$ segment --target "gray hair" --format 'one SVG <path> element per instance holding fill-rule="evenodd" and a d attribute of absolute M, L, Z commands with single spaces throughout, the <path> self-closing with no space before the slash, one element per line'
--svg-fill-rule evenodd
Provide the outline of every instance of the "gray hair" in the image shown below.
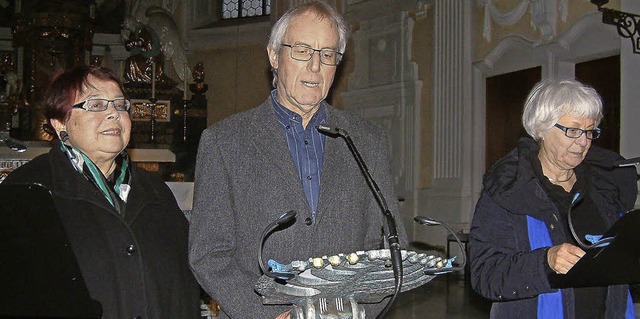
<path fill-rule="evenodd" d="M 603 104 L 600 95 L 591 87 L 573 79 L 568 79 L 564 80 L 544 80 L 539 82 L 534 86 L 526 100 L 524 107 L 522 118 L 522 123 L 528 134 L 536 140 L 542 139 L 542 133 L 552 128 L 557 122 L 560 117 L 564 115 L 569 115 L 581 118 L 587 118 L 595 120 L 596 128 L 599 124 L 603 117 Z"/>
<path fill-rule="evenodd" d="M 334 8 L 330 5 L 322 1 L 313 1 L 290 9 L 275 23 L 271 31 L 268 43 L 268 47 L 277 52 L 281 49 L 287 31 L 292 21 L 308 12 L 314 12 L 319 20 L 327 19 L 334 24 L 338 32 L 338 52 L 344 54 L 349 33 L 349 28 L 341 14 Z M 272 86 L 276 88 L 277 80 L 277 71 L 272 68 L 273 78 Z"/>

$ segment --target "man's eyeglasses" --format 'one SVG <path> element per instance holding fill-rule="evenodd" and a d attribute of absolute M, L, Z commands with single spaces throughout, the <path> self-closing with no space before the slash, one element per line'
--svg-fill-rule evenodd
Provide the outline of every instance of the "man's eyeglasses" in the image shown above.
<path fill-rule="evenodd" d="M 292 59 L 300 61 L 307 61 L 311 60 L 315 52 L 319 52 L 320 62 L 323 64 L 330 66 L 335 66 L 339 64 L 343 55 L 343 54 L 334 50 L 328 49 L 315 49 L 305 45 L 296 45 L 282 44 L 282 45 L 290 48 L 290 55 Z"/>
<path fill-rule="evenodd" d="M 114 107 L 117 111 L 129 111 L 130 107 L 130 100 L 122 98 L 112 100 L 97 98 L 92 98 L 79 103 L 72 106 L 72 108 L 78 108 L 83 109 L 90 112 L 101 112 L 107 110 L 109 103 L 112 103 Z"/>
<path fill-rule="evenodd" d="M 554 126 L 561 130 L 565 132 L 565 136 L 576 139 L 580 137 L 584 134 L 586 134 L 587 139 L 592 140 L 594 140 L 600 137 L 601 133 L 601 129 L 599 128 L 589 130 L 585 130 L 578 128 L 576 128 L 566 127 L 556 123 Z"/>

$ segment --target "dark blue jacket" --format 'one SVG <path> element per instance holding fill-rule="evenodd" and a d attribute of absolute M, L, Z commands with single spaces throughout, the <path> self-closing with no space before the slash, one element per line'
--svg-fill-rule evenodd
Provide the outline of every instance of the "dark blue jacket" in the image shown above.
<path fill-rule="evenodd" d="M 491 318 L 537 318 L 538 300 L 539 295 L 558 291 L 550 287 L 548 277 L 552 272 L 547 262 L 547 246 L 532 250 L 528 232 L 527 215 L 544 223 L 553 246 L 568 242 L 571 235 L 565 231 L 560 220 L 562 216 L 535 175 L 529 159 L 532 154 L 538 154 L 539 148 L 538 143 L 529 138 L 522 138 L 515 149 L 491 167 L 484 177 L 483 184 L 484 188 L 475 210 L 470 233 L 470 261 L 472 286 L 478 293 L 494 302 L 491 311 Z M 582 190 L 589 194 L 609 227 L 618 219 L 620 214 L 632 209 L 637 195 L 636 173 L 634 168 L 613 168 L 613 162 L 623 158 L 618 154 L 592 145 L 585 159 L 591 181 L 587 190 Z M 624 318 L 628 297 L 628 287 L 624 285 L 609 286 L 606 318 Z M 574 289 L 561 289 L 564 312 L 564 318 L 574 318 Z"/>

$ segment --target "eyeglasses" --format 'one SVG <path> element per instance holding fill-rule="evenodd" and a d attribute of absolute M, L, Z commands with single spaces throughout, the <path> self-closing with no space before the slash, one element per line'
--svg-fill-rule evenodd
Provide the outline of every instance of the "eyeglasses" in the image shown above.
<path fill-rule="evenodd" d="M 114 108 L 118 111 L 129 111 L 130 107 L 130 100 L 122 98 L 112 100 L 97 98 L 92 98 L 79 103 L 72 106 L 72 108 L 78 108 L 83 109 L 90 112 L 101 112 L 107 110 L 109 103 L 113 103 Z"/>
<path fill-rule="evenodd" d="M 328 49 L 315 49 L 305 45 L 298 45 L 282 44 L 282 45 L 290 48 L 290 55 L 292 59 L 300 61 L 307 61 L 311 60 L 315 52 L 319 52 L 320 62 L 323 64 L 330 66 L 335 66 L 339 64 L 343 55 L 343 54 L 334 50 Z"/>
<path fill-rule="evenodd" d="M 576 139 L 581 137 L 584 134 L 586 134 L 586 138 L 590 140 L 594 140 L 600 137 L 601 133 L 601 129 L 599 128 L 589 130 L 585 130 L 578 128 L 576 128 L 566 127 L 556 123 L 554 126 L 561 130 L 565 132 L 565 136 Z"/>

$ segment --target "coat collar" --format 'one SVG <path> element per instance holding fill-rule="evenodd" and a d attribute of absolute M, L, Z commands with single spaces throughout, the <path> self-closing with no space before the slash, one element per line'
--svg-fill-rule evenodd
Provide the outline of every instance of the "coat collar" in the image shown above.
<path fill-rule="evenodd" d="M 116 210 L 104 197 L 100 190 L 81 174 L 74 169 L 67 157 L 60 148 L 59 141 L 53 145 L 49 153 L 51 159 L 52 185 L 53 189 L 51 190 L 56 196 L 73 200 L 89 202 L 100 207 L 105 210 L 117 215 L 119 215 Z M 133 221 L 146 204 L 143 198 L 147 198 L 149 190 L 146 187 L 135 182 L 139 176 L 136 168 L 131 166 L 131 180 L 132 188 L 126 205 L 125 216 L 125 220 L 129 221 Z"/>

